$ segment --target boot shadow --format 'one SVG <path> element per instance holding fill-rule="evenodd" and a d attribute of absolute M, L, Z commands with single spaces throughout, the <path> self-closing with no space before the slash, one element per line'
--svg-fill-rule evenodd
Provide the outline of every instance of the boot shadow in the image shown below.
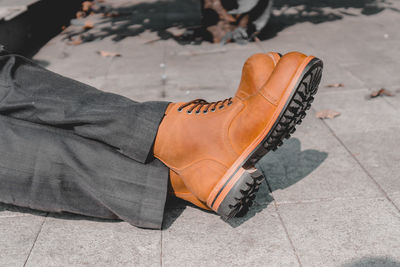
<path fill-rule="evenodd" d="M 301 151 L 301 143 L 299 139 L 295 138 L 291 138 L 285 142 L 277 151 L 268 153 L 257 163 L 256 168 L 263 172 L 265 179 L 260 187 L 253 204 L 248 213 L 241 217 L 236 217 L 226 222 L 233 227 L 237 227 L 244 223 L 267 207 L 273 200 L 272 192 L 279 189 L 284 189 L 296 183 L 306 177 L 318 167 L 327 157 L 328 153 L 310 149 Z"/>
<path fill-rule="evenodd" d="M 267 207 L 273 200 L 272 192 L 278 189 L 284 189 L 296 183 L 306 177 L 318 167 L 327 157 L 328 153 L 310 149 L 301 151 L 301 143 L 299 139 L 295 138 L 291 138 L 285 142 L 277 151 L 269 153 L 262 158 L 256 166 L 259 170 L 263 172 L 265 179 L 261 185 L 254 201 L 253 205 L 246 214 L 242 216 L 237 216 L 225 222 L 234 228 L 236 228 L 250 219 Z M 195 207 L 205 212 L 214 213 L 199 208 L 188 202 L 174 197 L 169 197 L 166 205 L 163 225 L 163 229 L 168 229 L 183 212 L 187 206 Z"/>

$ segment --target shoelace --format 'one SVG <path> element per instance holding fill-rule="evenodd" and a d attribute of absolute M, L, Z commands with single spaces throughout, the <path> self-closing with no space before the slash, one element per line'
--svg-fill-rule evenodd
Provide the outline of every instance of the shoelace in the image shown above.
<path fill-rule="evenodd" d="M 210 108 L 211 113 L 215 111 L 217 107 L 217 105 L 219 105 L 219 109 L 225 108 L 225 104 L 229 105 L 233 104 L 232 97 L 223 100 L 212 102 L 207 102 L 206 100 L 202 99 L 196 99 L 182 105 L 178 108 L 178 111 L 182 111 L 185 107 L 191 106 L 191 108 L 187 110 L 187 113 L 191 114 L 196 107 L 197 107 L 196 113 L 198 114 L 205 105 L 206 107 L 203 111 L 203 113 L 207 113 Z"/>

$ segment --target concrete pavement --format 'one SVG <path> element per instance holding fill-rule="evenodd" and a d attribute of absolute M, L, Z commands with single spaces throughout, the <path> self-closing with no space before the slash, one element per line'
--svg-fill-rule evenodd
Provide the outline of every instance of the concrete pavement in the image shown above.
<path fill-rule="evenodd" d="M 166 209 L 163 232 L 139 229 L 122 222 L 100 220 L 67 214 L 49 214 L 0 204 L 0 266 L 305 266 L 400 266 L 400 75 L 400 58 L 399 3 L 385 1 L 373 12 L 365 7 L 368 1 L 357 1 L 345 7 L 328 4 L 296 15 L 303 6 L 301 1 L 292 1 L 296 6 L 280 6 L 270 27 L 278 30 L 272 33 L 270 39 L 241 46 L 232 43 L 225 46 L 210 44 L 182 46 L 172 39 L 158 40 L 161 31 L 156 26 L 148 27 L 139 34 L 132 32 L 123 38 L 115 38 L 119 32 L 104 36 L 98 34 L 124 23 L 125 30 L 140 27 L 135 24 L 126 25 L 123 20 L 114 23 L 93 19 L 97 24 L 87 34 L 95 40 L 77 45 L 67 45 L 66 34 L 60 34 L 48 43 L 34 56 L 34 60 L 52 70 L 110 92 L 118 93 L 139 101 L 154 100 L 185 101 L 201 97 L 210 100 L 223 99 L 233 94 L 239 82 L 242 64 L 250 54 L 271 51 L 286 52 L 296 50 L 316 55 L 324 60 L 325 67 L 320 89 L 312 108 L 295 134 L 278 150 L 265 156 L 258 165 L 268 179 L 261 188 L 253 208 L 246 217 L 234 219 L 227 224 L 214 214 L 200 210 L 179 200 L 170 200 Z M 318 120 L 314 114 L 323 108 L 341 112 L 340 116 L 330 120 Z M 391 90 L 396 96 L 368 99 L 369 93 L 382 87 Z M 172 7 L 168 15 L 157 13 L 163 23 L 181 19 Z M 120 53 L 120 57 L 105 58 L 95 52 L 101 50 Z M 69 33 L 80 30 L 79 21 L 67 29 Z M 132 5 L 132 1 L 114 1 L 124 7 Z M 325 87 L 335 83 L 343 83 L 343 87 Z M 193 13 L 197 10 L 188 4 Z M 317 20 L 318 16 L 329 19 Z"/>

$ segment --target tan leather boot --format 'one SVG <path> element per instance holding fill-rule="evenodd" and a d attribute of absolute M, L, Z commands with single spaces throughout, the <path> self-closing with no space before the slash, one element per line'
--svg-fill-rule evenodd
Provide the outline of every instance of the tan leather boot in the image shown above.
<path fill-rule="evenodd" d="M 248 88 L 244 91 L 258 90 L 265 84 L 279 60 L 281 56 L 280 54 L 274 52 L 270 52 L 266 54 L 256 54 L 247 59 L 243 67 L 242 74 L 242 86 Z M 172 170 L 170 170 L 170 194 L 190 202 L 203 209 L 212 210 L 201 201 L 188 190 L 180 176 Z M 252 201 L 251 197 L 254 197 L 254 193 L 257 192 L 259 185 L 264 177 L 261 172 L 256 171 L 246 173 L 251 174 L 248 180 L 256 183 L 255 187 L 253 188 L 247 201 L 250 207 Z M 172 104 L 168 107 L 171 108 Z"/>
<path fill-rule="evenodd" d="M 285 137 L 288 138 L 305 115 L 305 111 L 309 108 L 320 81 L 322 69 L 322 61 L 312 56 L 307 56 L 297 52 L 291 52 L 282 57 L 274 68 L 270 69 L 266 65 L 251 64 L 251 58 L 245 65 L 240 85 L 235 97 L 209 103 L 203 100 L 196 100 L 186 103 L 174 103 L 169 105 L 165 116 L 159 128 L 154 147 L 154 154 L 170 168 L 173 179 L 181 178 L 186 189 L 203 205 L 210 208 L 224 217 L 232 217 L 243 208 L 248 206 L 258 184 L 259 176 L 252 177 L 250 172 L 254 172 L 254 164 L 269 151 L 277 148 Z M 260 75 L 260 69 L 265 70 L 264 82 Z M 258 86 L 261 81 L 264 85 Z"/>

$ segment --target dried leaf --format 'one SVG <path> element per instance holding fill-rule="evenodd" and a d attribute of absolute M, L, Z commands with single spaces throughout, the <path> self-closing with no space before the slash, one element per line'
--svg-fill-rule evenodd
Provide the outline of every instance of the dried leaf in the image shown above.
<path fill-rule="evenodd" d="M 76 17 L 77 19 L 82 18 L 86 16 L 86 13 L 82 11 L 78 11 L 76 14 Z"/>
<path fill-rule="evenodd" d="M 156 42 L 162 40 L 161 38 L 156 38 L 158 39 L 155 39 L 144 42 L 144 44 L 151 44 Z"/>
<path fill-rule="evenodd" d="M 78 45 L 82 43 L 83 41 L 81 37 L 79 36 L 75 38 L 73 38 L 66 44 L 69 45 Z"/>
<path fill-rule="evenodd" d="M 90 29 L 94 28 L 94 26 L 93 22 L 89 21 L 86 21 L 83 27 L 83 29 Z"/>
<path fill-rule="evenodd" d="M 345 87 L 344 86 L 344 84 L 342 83 L 336 83 L 332 84 L 326 85 L 326 87 L 331 88 Z"/>
<path fill-rule="evenodd" d="M 111 11 L 111 12 L 104 13 L 103 16 L 107 17 L 111 17 L 111 18 L 120 16 L 121 14 L 119 12 L 115 11 Z"/>
<path fill-rule="evenodd" d="M 380 96 L 393 96 L 393 93 L 388 90 L 384 88 L 382 88 L 378 90 L 373 92 L 370 94 L 370 98 L 374 98 Z"/>
<path fill-rule="evenodd" d="M 323 110 L 321 110 L 316 113 L 316 118 L 323 119 L 332 119 L 340 115 L 341 113 L 339 112 L 327 109 Z"/>
<path fill-rule="evenodd" d="M 121 55 L 121 54 L 113 52 L 104 51 L 100 50 L 102 51 L 97 51 L 97 53 L 101 55 L 103 57 L 120 57 Z"/>
<path fill-rule="evenodd" d="M 93 4 L 92 2 L 88 1 L 84 1 L 82 4 L 82 10 L 86 12 L 90 10 Z"/>

